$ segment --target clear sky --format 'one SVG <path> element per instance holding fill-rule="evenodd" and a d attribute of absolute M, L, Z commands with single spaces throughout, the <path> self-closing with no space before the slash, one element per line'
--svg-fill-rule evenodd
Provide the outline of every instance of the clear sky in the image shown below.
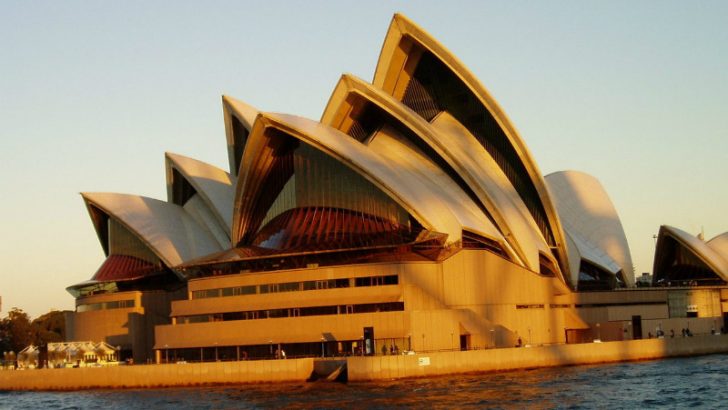
<path fill-rule="evenodd" d="M 403 2 L 365 1 L 217 1 L 195 2 L 171 1 L 77 2 L 0 0 L 0 294 L 3 299 L 3 315 L 14 305 L 36 316 L 52 308 L 73 309 L 73 299 L 64 288 L 90 278 L 105 257 L 78 192 L 97 191 L 132 193 L 165 199 L 164 151 L 169 151 L 197 158 L 228 169 L 220 95 L 228 94 L 266 111 L 285 112 L 318 119 L 341 72 L 350 72 L 370 81 L 392 13 L 401 11 L 426 29 L 459 57 L 494 95 L 519 130 L 544 174 L 567 169 L 581 170 L 598 177 L 609 192 L 625 227 L 637 273 L 651 271 L 655 234 L 661 224 L 669 224 L 697 234 L 703 226 L 707 239 L 728 229 L 728 1 L 485 2 L 431 1 Z"/>

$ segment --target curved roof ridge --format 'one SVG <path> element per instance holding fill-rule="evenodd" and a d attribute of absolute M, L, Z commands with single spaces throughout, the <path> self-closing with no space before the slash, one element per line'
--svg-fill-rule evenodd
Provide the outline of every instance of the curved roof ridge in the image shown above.
<path fill-rule="evenodd" d="M 555 208 L 550 199 L 544 180 L 532 155 L 515 127 L 500 106 L 488 91 L 466 67 L 463 63 L 426 31 L 401 14 L 395 14 L 384 41 L 375 73 L 373 84 L 388 92 L 397 93 L 404 93 L 404 84 L 410 78 L 408 73 L 400 82 L 399 74 L 408 68 L 415 68 L 407 57 L 415 44 L 428 51 L 448 68 L 473 94 L 491 115 L 503 132 L 521 162 L 538 197 L 538 201 L 543 210 L 550 234 L 553 237 L 561 271 L 569 271 L 568 251 L 564 231 Z M 401 39 L 406 39 L 409 43 L 400 48 Z"/>
<path fill-rule="evenodd" d="M 233 228 L 233 243 L 237 244 L 247 233 L 250 228 L 246 219 L 255 196 L 253 191 L 261 189 L 252 179 L 256 177 L 251 171 L 254 157 L 263 162 L 268 154 L 263 153 L 265 131 L 269 128 L 277 129 L 335 158 L 375 185 L 419 221 L 425 229 L 448 234 L 447 242 L 452 243 L 460 240 L 462 233 L 460 224 L 447 206 L 412 172 L 394 167 L 381 157 L 346 135 L 335 129 L 312 120 L 287 114 L 261 113 L 256 120 L 250 139 L 250 151 L 246 149 L 241 168 L 246 172 L 240 177 L 237 184 Z"/>
<path fill-rule="evenodd" d="M 86 192 L 81 194 L 90 212 L 92 206 L 98 209 L 110 217 L 115 219 L 136 236 L 158 256 L 168 267 L 172 268 L 186 261 L 201 257 L 222 250 L 209 232 L 198 224 L 182 207 L 164 201 L 136 195 L 112 193 L 92 193 Z M 94 226 L 101 238 L 101 228 L 98 221 L 94 219 Z"/>
<path fill-rule="evenodd" d="M 232 206 L 234 199 L 234 186 L 237 179 L 223 170 L 208 163 L 187 156 L 166 152 L 165 157 L 166 178 L 168 197 L 168 202 L 172 202 L 173 195 L 172 191 L 174 182 L 172 168 L 176 168 L 196 190 L 218 221 L 220 226 L 229 238 L 232 227 Z"/>

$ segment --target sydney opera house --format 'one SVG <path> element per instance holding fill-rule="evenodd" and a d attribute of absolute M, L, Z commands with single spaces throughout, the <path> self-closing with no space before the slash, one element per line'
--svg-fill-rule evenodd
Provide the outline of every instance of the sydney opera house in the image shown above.
<path fill-rule="evenodd" d="M 487 348 L 647 337 L 657 329 L 690 327 L 694 332 L 723 327 L 728 305 L 728 233 L 707 242 L 672 227 L 660 229 L 652 288 L 636 288 L 630 250 L 616 209 L 598 179 L 580 172 L 566 171 L 543 176 L 523 139 L 497 102 L 467 68 L 440 43 L 406 17 L 395 15 L 385 38 L 372 83 L 347 74 L 340 78 L 319 121 L 283 114 L 263 112 L 229 96 L 222 99 L 230 172 L 182 155 L 166 153 L 167 201 L 125 194 L 86 193 L 82 195 L 106 258 L 91 279 L 67 288 L 76 299 L 76 311 L 68 316 L 68 340 L 106 341 L 134 360 L 237 360 L 273 357 L 285 350 L 287 357 L 362 354 L 390 354 L 406 351 Z"/>

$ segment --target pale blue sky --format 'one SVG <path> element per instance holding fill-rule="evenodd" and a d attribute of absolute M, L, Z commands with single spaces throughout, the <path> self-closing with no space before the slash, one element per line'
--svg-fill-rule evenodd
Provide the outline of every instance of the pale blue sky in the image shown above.
<path fill-rule="evenodd" d="M 104 257 L 78 191 L 106 191 L 132 193 L 165 199 L 164 151 L 191 156 L 227 168 L 220 94 L 228 94 L 268 111 L 286 112 L 318 119 L 341 72 L 350 72 L 370 81 L 386 30 L 394 11 L 403 12 L 435 36 L 471 69 L 500 103 L 520 131 L 544 174 L 565 169 L 584 170 L 600 179 L 613 199 L 625 227 L 638 273 L 651 270 L 655 234 L 662 223 L 698 233 L 703 225 L 708 238 L 728 229 L 728 2 L 609 1 L 601 2 L 441 2 L 338 2 L 146 1 L 104 2 L 0 1 L 0 291 L 4 313 L 15 305 L 36 316 L 52 308 L 73 309 L 73 300 L 64 287 L 90 278 Z"/>

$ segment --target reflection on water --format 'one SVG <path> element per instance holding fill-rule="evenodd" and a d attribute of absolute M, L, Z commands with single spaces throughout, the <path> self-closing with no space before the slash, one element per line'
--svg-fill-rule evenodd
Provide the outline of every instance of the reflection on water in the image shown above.
<path fill-rule="evenodd" d="M 161 408 L 190 409 L 265 408 L 403 408 L 409 407 L 446 408 L 613 408 L 689 407 L 708 408 L 725 408 L 728 402 L 728 355 L 713 355 L 693 358 L 683 358 L 647 362 L 532 370 L 491 374 L 455 376 L 421 379 L 349 384 L 323 383 L 271 384 L 267 385 L 135 390 L 107 390 L 64 392 L 0 392 L 0 408 L 84 409 Z"/>

